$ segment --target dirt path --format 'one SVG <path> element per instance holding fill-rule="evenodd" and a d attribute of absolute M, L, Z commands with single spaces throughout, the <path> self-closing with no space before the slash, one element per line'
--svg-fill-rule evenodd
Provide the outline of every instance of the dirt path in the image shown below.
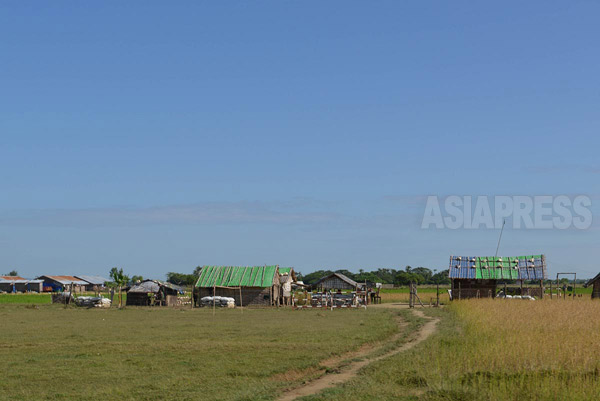
<path fill-rule="evenodd" d="M 420 329 L 415 337 L 408 342 L 399 347 L 377 357 L 354 362 L 349 365 L 339 372 L 327 374 L 298 388 L 290 390 L 281 395 L 277 400 L 280 401 L 291 401 L 301 397 L 316 394 L 323 390 L 345 382 L 357 376 L 359 370 L 369 364 L 405 351 L 414 347 L 426 339 L 435 332 L 438 319 L 426 317 L 422 311 L 417 309 L 412 309 L 413 313 L 420 317 L 428 320 Z M 339 362 L 352 358 L 357 358 L 366 357 L 375 347 L 362 347 L 358 350 L 333 359 L 322 362 L 320 366 L 331 367 L 333 362 Z M 385 308 L 406 309 L 409 307 L 404 304 L 378 304 L 370 307 Z M 393 342 L 399 339 L 403 333 L 398 333 L 385 343 Z M 386 345 L 383 343 L 380 348 Z"/>

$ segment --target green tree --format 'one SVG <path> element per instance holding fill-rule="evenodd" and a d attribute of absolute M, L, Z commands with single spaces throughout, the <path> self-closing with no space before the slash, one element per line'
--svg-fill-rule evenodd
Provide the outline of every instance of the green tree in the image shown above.
<path fill-rule="evenodd" d="M 119 308 L 123 307 L 122 306 L 122 287 L 126 285 L 129 281 L 129 277 L 123 273 L 123 269 L 121 268 L 113 267 L 110 271 L 110 276 L 113 281 L 114 285 L 118 286 L 119 292 Z"/>
<path fill-rule="evenodd" d="M 351 272 L 346 269 L 338 269 L 340 270 L 336 270 L 335 273 L 343 274 L 349 278 L 354 280 L 355 278 L 355 274 Z"/>
<path fill-rule="evenodd" d="M 418 267 L 411 270 L 411 273 L 415 274 L 419 274 L 422 278 L 424 283 L 428 283 L 433 275 L 432 271 L 430 269 L 423 267 Z"/>
<path fill-rule="evenodd" d="M 329 275 L 333 273 L 333 271 L 329 270 L 318 270 L 316 271 L 308 274 L 302 277 L 305 284 L 310 285 L 314 284 L 315 283 L 320 279 L 325 276 Z"/>
<path fill-rule="evenodd" d="M 442 271 L 435 274 L 431 277 L 430 282 L 432 284 L 450 284 L 450 280 L 448 276 L 448 270 L 442 270 Z"/>
<path fill-rule="evenodd" d="M 170 283 L 181 286 L 186 285 L 194 285 L 197 280 L 197 276 L 193 274 L 187 274 L 172 272 L 167 272 L 167 281 Z"/>
<path fill-rule="evenodd" d="M 199 277 L 202 269 L 204 267 L 202 266 L 198 266 L 194 269 L 193 274 L 195 277 Z"/>
<path fill-rule="evenodd" d="M 135 275 L 131 277 L 130 282 L 133 284 L 140 282 L 144 280 L 144 277 L 140 275 Z"/>
<path fill-rule="evenodd" d="M 17 276 L 18 276 L 18 272 L 15 270 L 10 271 L 7 275 L 10 276 L 14 277 Z"/>

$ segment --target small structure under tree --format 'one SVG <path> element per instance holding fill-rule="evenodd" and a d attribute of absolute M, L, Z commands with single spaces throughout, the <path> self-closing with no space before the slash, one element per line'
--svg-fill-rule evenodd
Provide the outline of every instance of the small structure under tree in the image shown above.
<path fill-rule="evenodd" d="M 157 306 L 161 305 L 168 306 L 175 306 L 177 303 L 177 295 L 184 292 L 182 288 L 171 283 L 165 282 L 158 280 L 153 280 L 147 279 L 131 287 L 127 293 L 126 304 L 128 306 Z"/>

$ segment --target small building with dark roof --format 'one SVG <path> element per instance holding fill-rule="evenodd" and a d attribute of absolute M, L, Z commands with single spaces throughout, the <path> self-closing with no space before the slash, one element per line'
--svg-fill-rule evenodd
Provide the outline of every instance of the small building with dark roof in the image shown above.
<path fill-rule="evenodd" d="M 80 292 L 84 291 L 86 286 L 88 283 L 73 276 L 59 275 L 61 276 L 45 275 L 38 277 L 39 280 L 43 280 L 43 292 L 50 292 L 63 291 L 67 288 L 73 287 L 72 290 L 74 292 Z"/>
<path fill-rule="evenodd" d="M 127 306 L 146 306 L 157 305 L 174 306 L 177 302 L 177 295 L 184 292 L 182 288 L 174 284 L 157 280 L 146 279 L 137 284 L 133 285 L 127 292 L 126 303 Z"/>
<path fill-rule="evenodd" d="M 88 291 L 94 291 L 96 287 L 98 289 L 99 289 L 104 287 L 106 283 L 112 281 L 110 280 L 100 276 L 86 275 L 77 275 L 76 278 L 86 282 L 85 289 Z"/>
<path fill-rule="evenodd" d="M 38 293 L 43 291 L 43 280 L 30 280 L 17 276 L 0 276 L 0 292 L 6 292 L 10 293 L 19 292 L 36 292 Z"/>
<path fill-rule="evenodd" d="M 593 299 L 600 298 L 600 273 L 588 281 L 588 282 L 583 286 L 587 288 L 588 286 L 593 285 L 591 297 Z"/>
<path fill-rule="evenodd" d="M 336 290 L 356 290 L 360 289 L 363 285 L 351 279 L 343 274 L 339 273 L 332 273 L 322 278 L 312 285 L 312 288 L 317 289 L 321 291 Z"/>

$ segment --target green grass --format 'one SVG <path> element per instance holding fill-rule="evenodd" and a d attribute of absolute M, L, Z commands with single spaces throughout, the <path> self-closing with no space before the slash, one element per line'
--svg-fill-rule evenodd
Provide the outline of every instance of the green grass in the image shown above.
<path fill-rule="evenodd" d="M 34 293 L 29 294 L 0 294 L 0 304 L 51 304 L 51 294 L 47 293 L 40 294 Z"/>
<path fill-rule="evenodd" d="M 105 399 L 140 400 L 271 400 L 285 387 L 305 379 L 307 371 L 317 366 L 320 360 L 357 348 L 360 344 L 382 340 L 398 330 L 391 311 L 374 309 L 329 311 L 277 309 L 217 309 L 215 316 L 210 309 L 130 308 L 105 310 L 68 307 L 57 305 L 0 305 L 0 361 L 0 400 L 94 400 Z"/>
<path fill-rule="evenodd" d="M 3 304 L 51 304 L 51 293 L 27 293 L 15 294 L 8 293 L 4 294 L 0 294 L 0 305 Z M 81 294 L 77 294 L 77 296 L 95 296 L 94 292 L 88 292 Z M 115 293 L 114 298 L 114 305 L 117 306 L 118 304 L 118 293 Z M 123 301 L 122 301 L 125 306 L 127 294 L 123 292 L 122 297 Z M 110 299 L 110 295 L 106 293 L 101 294 L 106 298 Z"/>

